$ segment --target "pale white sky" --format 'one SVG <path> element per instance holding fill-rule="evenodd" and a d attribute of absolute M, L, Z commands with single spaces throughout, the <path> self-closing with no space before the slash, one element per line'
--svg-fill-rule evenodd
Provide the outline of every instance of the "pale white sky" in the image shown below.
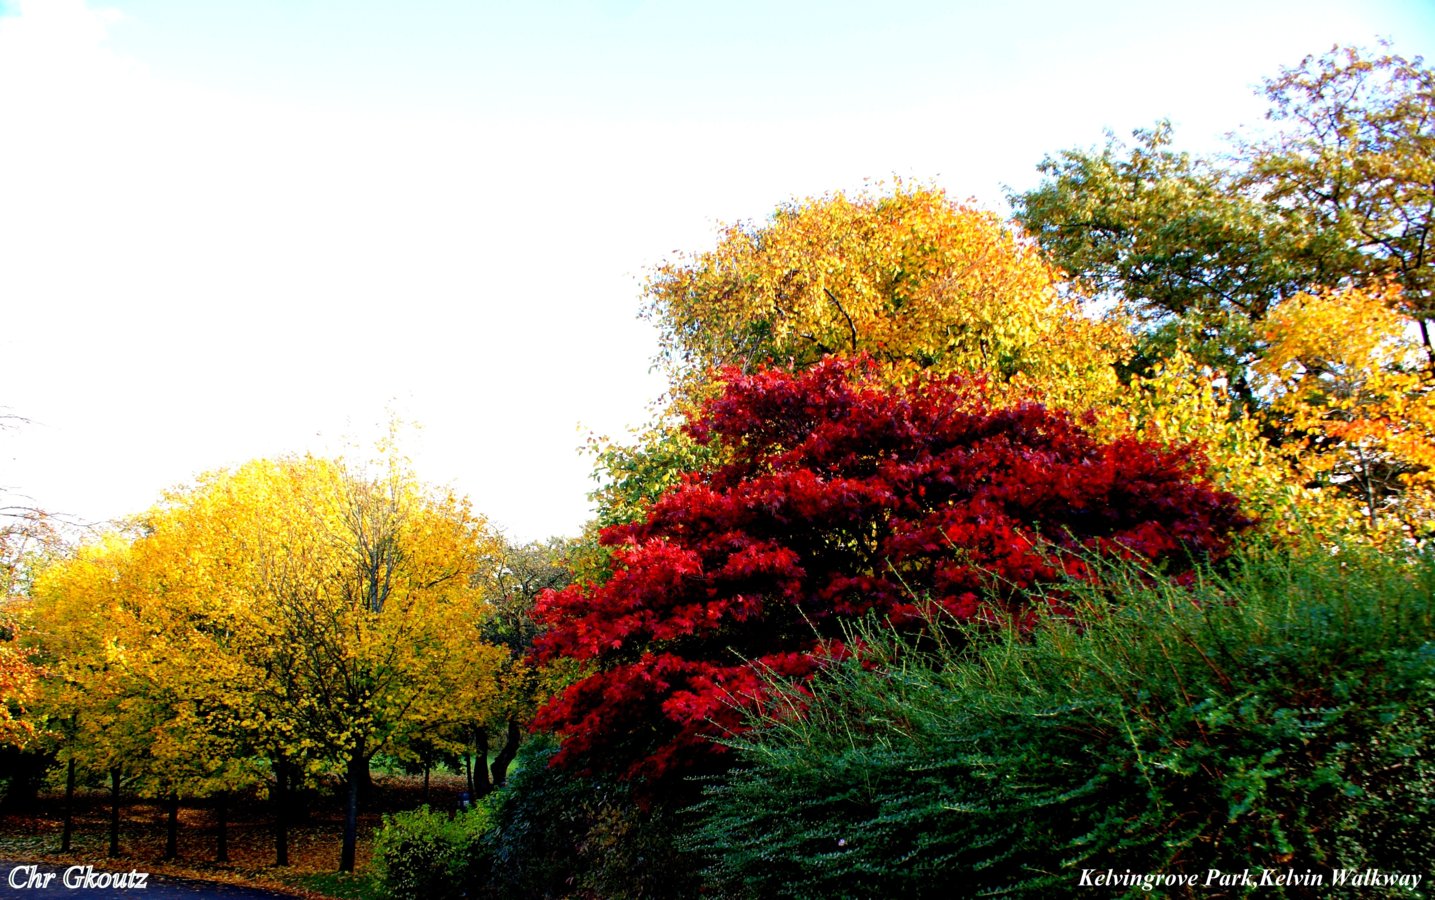
<path fill-rule="evenodd" d="M 931 181 L 999 210 L 1004 186 L 1029 187 L 1041 156 L 1170 117 L 1185 144 L 1212 148 L 1221 133 L 1261 117 L 1258 80 L 1333 44 L 1391 37 L 1401 53 L 1435 55 L 1435 8 L 1426 0 L 1133 2 L 647 2 L 636 0 L 529 2 L 302 0 L 23 0 L 0 5 L 0 407 L 32 422 L 0 434 L 0 486 L 44 508 L 92 521 L 139 511 L 199 472 L 270 454 L 337 451 L 371 437 L 390 411 L 423 427 L 405 443 L 425 480 L 453 484 L 516 539 L 577 532 L 588 515 L 591 461 L 578 450 L 588 432 L 616 434 L 642 422 L 662 386 L 648 371 L 654 335 L 637 317 L 642 271 L 674 252 L 710 246 L 718 222 L 765 217 L 779 202 L 897 175 Z"/>

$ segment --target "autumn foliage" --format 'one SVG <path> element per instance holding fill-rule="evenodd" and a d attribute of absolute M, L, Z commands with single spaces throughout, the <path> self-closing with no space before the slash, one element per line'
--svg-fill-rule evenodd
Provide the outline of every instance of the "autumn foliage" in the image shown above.
<path fill-rule="evenodd" d="M 949 199 L 940 189 L 896 183 L 883 193 L 851 195 L 838 193 L 784 203 L 767 222 L 728 224 L 712 250 L 676 259 L 654 268 L 645 287 L 645 315 L 657 325 L 661 350 L 658 360 L 680 389 L 717 367 L 732 365 L 748 372 L 767 361 L 802 369 L 829 355 L 866 354 L 899 371 L 930 367 L 945 372 L 990 372 L 993 391 L 1019 389 L 1062 404 L 1086 407 L 1096 394 L 1105 399 L 1113 388 L 1112 365 L 1129 339 L 1118 326 L 1082 315 L 1073 299 L 1056 289 L 1063 277 L 1021 233 L 995 215 Z"/>
<path fill-rule="evenodd" d="M 1226 536 L 1244 524 L 1235 499 L 1192 480 L 1198 464 L 1187 452 L 1162 451 L 1130 438 L 1102 444 L 1067 416 L 1034 404 L 991 409 L 979 387 L 954 377 L 920 379 L 901 389 L 882 385 L 867 360 L 826 361 L 799 375 L 770 369 L 749 376 L 728 370 L 726 390 L 686 426 L 696 441 L 718 446 L 724 462 L 692 475 L 658 499 L 642 522 L 605 528 L 601 540 L 613 548 L 614 574 L 606 583 L 573 586 L 544 596 L 536 613 L 546 629 L 535 649 L 540 663 L 566 657 L 589 663 L 593 671 L 540 710 L 537 725 L 563 734 L 558 763 L 655 779 L 702 769 L 725 751 L 709 739 L 740 724 L 740 706 L 760 696 L 764 670 L 802 679 L 817 670 L 825 656 L 847 653 L 839 640 L 844 623 L 871 612 L 908 626 L 921 622 L 928 601 L 961 620 L 1021 623 L 1032 611 L 1032 588 L 1066 575 L 1086 577 L 1083 554 L 1138 555 L 1174 570 L 1223 549 Z"/>

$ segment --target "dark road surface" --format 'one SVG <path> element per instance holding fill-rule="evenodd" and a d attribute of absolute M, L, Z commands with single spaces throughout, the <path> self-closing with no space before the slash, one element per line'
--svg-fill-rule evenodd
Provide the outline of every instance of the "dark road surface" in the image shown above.
<path fill-rule="evenodd" d="M 145 878 L 143 887 L 115 887 L 141 880 L 131 875 L 131 869 L 112 869 L 101 866 L 28 863 L 0 860 L 0 897 L 71 898 L 78 900 L 197 900 L 201 898 L 220 898 L 224 900 L 292 900 L 293 896 L 277 892 L 154 875 Z"/>

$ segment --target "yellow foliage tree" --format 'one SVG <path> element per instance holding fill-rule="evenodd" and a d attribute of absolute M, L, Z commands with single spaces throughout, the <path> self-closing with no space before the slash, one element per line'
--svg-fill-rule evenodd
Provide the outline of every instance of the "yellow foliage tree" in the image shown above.
<path fill-rule="evenodd" d="M 292 780 L 322 771 L 341 772 L 350 788 L 340 868 L 353 870 L 359 790 L 373 754 L 398 750 L 420 733 L 439 730 L 494 699 L 507 651 L 476 639 L 484 602 L 479 578 L 486 560 L 497 556 L 499 541 L 463 499 L 422 485 L 392 453 L 378 465 L 364 469 L 311 457 L 261 461 L 203 477 L 137 520 L 134 539 L 114 538 L 102 548 L 85 548 L 47 575 L 39 587 L 52 627 L 46 647 L 73 690 L 65 695 L 76 711 L 75 756 L 90 754 L 141 774 L 148 791 L 170 798 L 224 792 L 254 781 L 266 761 L 274 769 L 280 804 Z M 127 739 L 100 740 L 89 721 Z M 278 832 L 279 861 L 287 861 L 283 819 Z"/>
<path fill-rule="evenodd" d="M 118 806 L 121 781 L 147 753 L 147 740 L 141 722 L 145 718 L 135 696 L 120 626 L 128 600 L 123 583 L 130 563 L 131 537 L 111 531 L 43 568 L 32 585 L 32 629 L 29 637 L 46 669 L 36 702 L 39 721 L 66 771 L 66 798 L 61 850 L 71 849 L 73 796 L 78 772 L 109 777 L 112 795 L 110 854 L 118 854 Z"/>
<path fill-rule="evenodd" d="M 1251 414 L 1234 396 L 1224 376 L 1183 351 L 1176 351 L 1167 359 L 1155 364 L 1146 375 L 1133 375 L 1117 403 L 1095 412 L 1095 429 L 1109 438 L 1128 433 L 1167 447 L 1193 446 L 1202 454 L 1208 479 L 1217 487 L 1235 494 L 1263 532 L 1273 535 L 1330 534 L 1348 530 L 1353 519 L 1351 506 L 1307 487 L 1287 455 L 1271 444 L 1263 432 L 1264 418 Z"/>
<path fill-rule="evenodd" d="M 1264 322 L 1265 351 L 1254 367 L 1259 387 L 1269 399 L 1270 409 L 1283 436 L 1282 446 L 1312 486 L 1357 501 L 1370 530 L 1397 524 L 1409 536 L 1428 537 L 1435 522 L 1435 399 L 1412 318 L 1400 312 L 1399 287 L 1391 286 L 1300 294 L 1280 304 Z"/>
<path fill-rule="evenodd" d="M 887 194 L 852 197 L 841 193 L 789 203 L 762 226 L 739 222 L 722 230 L 716 248 L 656 267 L 646 285 L 646 316 L 659 325 L 662 360 L 678 386 L 704 376 L 712 367 L 734 365 L 746 370 L 763 363 L 802 368 L 829 354 L 866 353 L 903 371 L 915 367 L 986 373 L 998 387 L 1011 384 L 1064 406 L 1086 406 L 1110 397 L 1115 388 L 1113 365 L 1129 339 L 1121 327 L 1087 317 L 1057 287 L 1061 278 L 1032 243 L 994 215 L 952 202 L 941 190 L 898 184 Z"/>
<path fill-rule="evenodd" d="M 503 651 L 459 638 L 473 633 L 462 626 L 484 601 L 475 581 L 496 540 L 480 517 L 452 493 L 426 490 L 392 454 L 376 471 L 362 472 L 338 462 L 308 458 L 259 462 L 203 480 L 195 490 L 173 500 L 185 560 L 201 549 L 198 579 L 221 585 L 210 597 L 181 604 L 193 623 L 195 610 L 212 607 L 216 628 L 243 668 L 225 677 L 224 705 L 285 764 L 339 767 L 348 782 L 348 807 L 340 869 L 353 869 L 359 789 L 373 755 L 402 745 L 417 731 L 436 728 L 458 714 L 449 708 L 494 692 L 493 679 L 482 674 L 496 668 Z M 458 672 L 473 690 L 456 691 Z"/>

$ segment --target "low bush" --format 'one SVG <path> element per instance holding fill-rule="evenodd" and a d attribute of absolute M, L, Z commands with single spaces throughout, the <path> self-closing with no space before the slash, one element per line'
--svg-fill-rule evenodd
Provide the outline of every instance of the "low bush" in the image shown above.
<path fill-rule="evenodd" d="M 418 809 L 387 816 L 375 837 L 374 858 L 386 895 L 394 900 L 444 900 L 472 895 L 468 886 L 485 882 L 488 878 L 493 804 L 481 802 L 472 808 L 453 815 L 430 810 L 426 805 Z"/>
<path fill-rule="evenodd" d="M 386 895 L 394 900 L 468 898 L 487 900 L 510 898 L 622 897 L 627 898 L 692 896 L 698 891 L 698 858 L 685 858 L 674 846 L 673 812 L 662 806 L 641 807 L 633 798 L 631 787 L 610 778 L 584 776 L 548 764 L 558 747 L 551 738 L 537 735 L 524 743 L 506 786 L 483 799 L 473 809 L 453 816 L 424 808 L 387 817 L 375 840 L 375 861 Z"/>
<path fill-rule="evenodd" d="M 1425 553 L 1402 559 L 1348 548 L 1299 552 L 1247 551 L 1220 578 L 1207 573 L 1180 587 L 1130 568 L 1110 570 L 1101 593 L 1076 585 L 1074 612 L 1044 615 L 1026 635 L 966 632 L 949 644 L 918 644 L 871 620 L 850 636 L 862 657 L 829 667 L 803 690 L 786 688 L 786 713 L 771 713 L 728 743 L 740 753 L 737 769 L 708 783 L 687 848 L 706 855 L 712 888 L 737 896 L 1077 895 L 1081 871 L 1194 874 L 1265 869 L 1324 875 L 1321 897 L 1341 894 L 1329 884 L 1332 868 L 1428 874 L 1435 849 L 1435 589 L 1435 557 Z M 1263 896 L 1304 896 L 1310 887 L 1263 888 Z M 1383 896 L 1381 887 L 1362 886 L 1359 897 Z"/>
<path fill-rule="evenodd" d="M 688 857 L 674 847 L 674 812 L 661 804 L 639 805 L 631 786 L 610 777 L 586 776 L 549 764 L 558 747 L 550 737 L 534 737 L 520 748 L 516 771 L 502 791 L 492 833 L 491 871 L 481 890 L 469 896 L 501 898 L 620 897 L 681 897 L 697 895 L 700 859 Z"/>

